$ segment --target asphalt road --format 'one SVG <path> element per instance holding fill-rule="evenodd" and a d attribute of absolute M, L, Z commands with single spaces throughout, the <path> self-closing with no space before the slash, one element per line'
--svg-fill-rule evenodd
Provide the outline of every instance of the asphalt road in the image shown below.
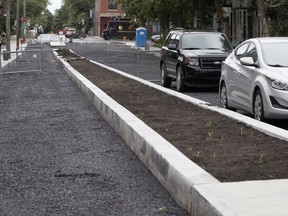
<path fill-rule="evenodd" d="M 60 65 L 55 59 L 50 47 L 43 45 L 42 58 L 42 72 L 18 73 L 0 76 L 0 129 L 1 133 L 0 146 L 0 216 L 17 215 L 21 216 L 40 215 L 91 215 L 96 216 L 121 215 L 126 216 L 147 215 L 187 215 L 187 213 L 177 205 L 165 189 L 99 114 L 68 77 Z M 31 53 L 26 53 L 19 61 L 8 68 L 9 72 L 38 69 L 38 57 Z M 113 58 L 111 62 L 117 59 Z"/>
<path fill-rule="evenodd" d="M 120 43 L 113 43 L 113 41 L 106 41 L 99 39 L 99 42 L 95 43 L 70 43 L 66 45 L 78 54 L 85 57 L 90 59 L 117 69 L 127 73 L 158 84 L 160 84 L 160 58 L 152 54 L 161 54 L 158 52 L 147 52 L 143 51 L 139 52 L 137 49 L 131 48 Z M 198 99 L 209 102 L 212 106 L 218 106 L 219 104 L 218 90 L 212 89 L 203 89 L 201 90 L 189 89 L 185 94 Z M 175 87 L 175 83 L 172 83 L 172 89 L 176 89 Z"/>

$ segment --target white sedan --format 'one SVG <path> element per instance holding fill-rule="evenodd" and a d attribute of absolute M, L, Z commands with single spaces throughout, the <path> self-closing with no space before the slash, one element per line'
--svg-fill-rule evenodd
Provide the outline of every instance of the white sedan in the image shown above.
<path fill-rule="evenodd" d="M 262 121 L 266 119 L 288 119 L 288 37 L 267 37 L 265 38 L 255 38 L 247 40 L 240 44 L 226 59 L 222 64 L 221 76 L 219 85 L 220 105 L 221 107 L 233 110 L 241 110 L 249 113 L 253 115 L 255 119 Z"/>

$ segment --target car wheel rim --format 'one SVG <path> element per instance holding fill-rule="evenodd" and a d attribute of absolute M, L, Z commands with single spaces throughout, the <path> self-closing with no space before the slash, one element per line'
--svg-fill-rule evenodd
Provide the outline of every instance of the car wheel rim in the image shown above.
<path fill-rule="evenodd" d="M 261 120 L 262 114 L 262 101 L 260 95 L 257 95 L 255 99 L 254 108 L 254 115 L 255 119 L 260 120 Z"/>
<path fill-rule="evenodd" d="M 223 84 L 221 88 L 220 104 L 220 105 L 222 108 L 226 108 L 227 106 L 227 91 L 225 85 Z"/>

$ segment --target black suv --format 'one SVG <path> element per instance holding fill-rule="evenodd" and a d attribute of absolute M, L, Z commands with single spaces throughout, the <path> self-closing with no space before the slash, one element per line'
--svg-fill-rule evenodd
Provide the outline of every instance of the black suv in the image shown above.
<path fill-rule="evenodd" d="M 170 88 L 171 82 L 176 80 L 176 87 L 178 92 L 184 91 L 187 86 L 192 87 L 218 87 L 221 71 L 221 65 L 222 63 L 233 49 L 233 47 L 225 34 L 217 32 L 195 31 L 174 30 L 169 33 L 161 50 L 161 59 L 160 63 L 161 73 L 161 80 L 162 86 Z"/>

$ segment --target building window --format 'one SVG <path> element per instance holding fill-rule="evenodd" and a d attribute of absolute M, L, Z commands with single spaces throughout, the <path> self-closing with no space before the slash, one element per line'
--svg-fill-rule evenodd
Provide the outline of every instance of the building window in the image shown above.
<path fill-rule="evenodd" d="M 108 3 L 108 9 L 111 10 L 117 10 L 117 1 L 115 0 L 109 0 Z"/>

